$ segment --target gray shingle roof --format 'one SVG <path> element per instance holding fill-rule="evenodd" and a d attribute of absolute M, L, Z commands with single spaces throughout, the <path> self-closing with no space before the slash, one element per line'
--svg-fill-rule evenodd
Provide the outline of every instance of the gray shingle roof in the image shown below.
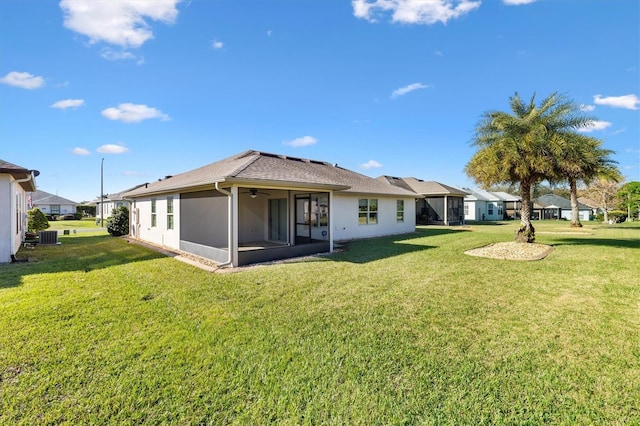
<path fill-rule="evenodd" d="M 328 162 L 304 159 L 250 150 L 196 169 L 145 185 L 123 194 L 126 197 L 135 197 L 143 195 L 185 190 L 211 186 L 217 182 L 228 182 L 248 186 L 260 184 L 264 185 L 290 187 L 302 187 L 322 189 L 331 189 L 342 192 L 370 194 L 415 196 L 413 192 L 337 166 Z"/>
<path fill-rule="evenodd" d="M 32 195 L 32 200 L 33 204 L 44 205 L 58 205 L 69 204 L 74 205 L 79 204 L 74 201 L 67 199 L 63 197 L 40 190 L 36 190 Z"/>
<path fill-rule="evenodd" d="M 563 209 L 571 209 L 571 204 L 570 200 L 555 194 L 546 194 L 532 201 L 537 205 L 536 208 L 546 208 L 552 206 Z M 589 209 L 591 208 L 578 202 L 579 209 Z"/>
<path fill-rule="evenodd" d="M 40 172 L 30 170 L 25 168 L 6 161 L 0 159 L 0 173 L 4 173 L 12 175 L 16 179 L 24 179 L 33 173 L 34 176 L 38 176 Z M 34 179 L 29 180 L 20 184 L 26 191 L 34 191 L 36 188 Z"/>
<path fill-rule="evenodd" d="M 389 176 L 382 176 L 377 179 L 389 182 L 393 185 L 412 191 L 422 196 L 445 195 L 460 196 L 464 196 L 468 194 L 463 190 L 440 183 L 436 181 L 426 181 L 412 177 L 401 178 Z"/>

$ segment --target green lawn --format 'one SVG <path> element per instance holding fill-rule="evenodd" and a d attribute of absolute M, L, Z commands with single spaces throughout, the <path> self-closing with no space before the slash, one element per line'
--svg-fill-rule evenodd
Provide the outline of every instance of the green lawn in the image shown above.
<path fill-rule="evenodd" d="M 415 234 L 350 243 L 346 251 L 312 260 L 263 266 L 225 274 L 209 273 L 115 237 L 80 234 L 60 237 L 61 245 L 20 252 L 38 261 L 0 266 L 0 424 L 304 424 L 640 424 L 640 224 L 588 225 L 574 234 L 566 222 L 536 222 L 539 242 L 556 246 L 545 260 L 530 263 L 464 256 L 463 251 L 497 241 L 511 241 L 517 222 L 463 228 L 420 227 Z"/>
<path fill-rule="evenodd" d="M 64 230 L 68 229 L 70 230 L 77 229 L 79 230 L 89 228 L 100 228 L 100 224 L 96 224 L 96 218 L 84 218 L 81 220 L 63 220 L 49 221 L 50 226 L 47 230 Z"/>

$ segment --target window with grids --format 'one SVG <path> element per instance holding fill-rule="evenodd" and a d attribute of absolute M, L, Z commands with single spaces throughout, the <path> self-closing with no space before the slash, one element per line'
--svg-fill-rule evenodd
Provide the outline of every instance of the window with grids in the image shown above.
<path fill-rule="evenodd" d="M 156 227 L 156 199 L 151 199 L 151 227 Z"/>
<path fill-rule="evenodd" d="M 359 225 L 378 224 L 378 199 L 359 199 L 359 212 L 358 221 Z"/>
<path fill-rule="evenodd" d="M 174 229 L 174 225 L 173 204 L 173 197 L 171 197 L 173 196 L 167 197 L 167 229 Z"/>
<path fill-rule="evenodd" d="M 491 203 L 489 203 L 488 206 L 488 215 L 493 215 L 494 213 L 494 205 Z"/>
<path fill-rule="evenodd" d="M 398 223 L 404 222 L 404 200 L 397 200 L 397 206 L 396 219 Z"/>
<path fill-rule="evenodd" d="M 469 206 L 468 204 L 464 204 L 464 215 L 467 216 L 469 215 Z"/>

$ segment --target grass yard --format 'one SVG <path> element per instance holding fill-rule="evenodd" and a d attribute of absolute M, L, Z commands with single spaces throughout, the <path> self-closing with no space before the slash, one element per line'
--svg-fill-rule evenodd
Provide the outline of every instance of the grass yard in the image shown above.
<path fill-rule="evenodd" d="M 590 224 L 575 232 L 564 222 L 536 222 L 538 242 L 556 246 L 546 259 L 530 263 L 470 257 L 462 252 L 493 242 L 511 241 L 517 222 L 459 228 L 420 227 L 415 234 L 349 243 L 347 251 L 316 259 L 251 268 L 234 273 L 212 274 L 118 238 L 85 234 L 60 236 L 61 245 L 20 252 L 38 261 L 0 266 L 0 424 L 319 424 L 640 424 L 640 223 L 610 226 Z"/>
<path fill-rule="evenodd" d="M 47 230 L 71 230 L 96 229 L 100 228 L 100 224 L 96 224 L 96 218 L 84 218 L 80 220 L 64 220 L 50 221 L 48 222 L 50 226 Z"/>

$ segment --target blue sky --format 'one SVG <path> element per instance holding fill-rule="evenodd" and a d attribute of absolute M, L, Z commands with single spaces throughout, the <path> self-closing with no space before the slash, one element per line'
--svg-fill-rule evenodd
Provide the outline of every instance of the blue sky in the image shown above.
<path fill-rule="evenodd" d="M 580 105 L 596 120 L 588 134 L 602 139 L 628 180 L 640 180 L 640 3 L 636 0 L 487 0 L 483 1 L 425 0 L 195 0 L 189 1 L 3 0 L 0 4 L 0 159 L 40 171 L 38 188 L 79 202 L 100 196 L 100 164 L 104 157 L 104 189 L 106 194 L 195 168 L 249 149 L 332 162 L 373 177 L 383 174 L 432 180 L 459 187 L 476 185 L 462 171 L 475 151 L 470 144 L 476 124 L 484 110 L 508 110 L 508 100 L 516 91 L 527 100 L 535 93 L 539 100 L 558 90 Z"/>

